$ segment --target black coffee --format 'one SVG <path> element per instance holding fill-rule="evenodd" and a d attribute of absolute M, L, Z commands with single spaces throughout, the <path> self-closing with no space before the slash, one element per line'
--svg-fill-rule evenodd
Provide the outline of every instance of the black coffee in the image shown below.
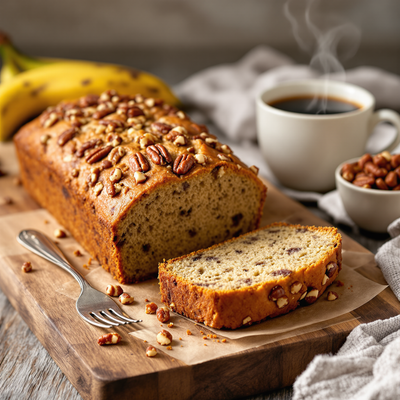
<path fill-rule="evenodd" d="M 320 115 L 326 115 L 344 113 L 354 111 L 360 108 L 360 106 L 354 103 L 348 102 L 341 99 L 330 97 L 300 96 L 298 97 L 291 97 L 278 100 L 268 103 L 272 107 L 282 110 L 295 113 Z"/>

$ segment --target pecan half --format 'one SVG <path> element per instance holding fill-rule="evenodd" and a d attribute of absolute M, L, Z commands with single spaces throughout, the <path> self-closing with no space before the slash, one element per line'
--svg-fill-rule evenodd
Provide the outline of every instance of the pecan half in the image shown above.
<path fill-rule="evenodd" d="M 142 172 L 147 172 L 150 168 L 150 166 L 146 158 L 142 153 L 138 152 L 130 156 L 128 161 L 129 161 L 130 168 L 135 172 L 137 171 Z"/>
<path fill-rule="evenodd" d="M 62 147 L 63 146 L 69 141 L 78 133 L 78 129 L 75 127 L 73 127 L 66 130 L 58 137 L 58 142 L 57 140 L 58 145 Z"/>
<path fill-rule="evenodd" d="M 92 118 L 98 120 L 112 113 L 114 111 L 110 108 L 104 108 L 106 109 L 98 110 L 92 114 Z"/>
<path fill-rule="evenodd" d="M 95 149 L 95 150 L 88 155 L 85 160 L 86 160 L 87 163 L 92 164 L 101 160 L 107 156 L 113 148 L 114 147 L 110 145 L 104 147 Z"/>
<path fill-rule="evenodd" d="M 131 107 L 133 108 L 129 108 L 127 114 L 128 118 L 129 118 L 138 117 L 136 116 L 144 115 L 144 113 L 142 109 L 136 106 Z"/>
<path fill-rule="evenodd" d="M 152 145 L 146 148 L 147 153 L 155 164 L 160 165 L 170 164 L 172 161 L 172 159 L 168 151 L 163 145 L 157 144 L 156 145 Z"/>
<path fill-rule="evenodd" d="M 163 135 L 167 134 L 172 128 L 173 127 L 169 125 L 161 122 L 154 122 L 151 124 L 151 128 L 153 132 L 159 133 Z"/>
<path fill-rule="evenodd" d="M 194 156 L 191 154 L 180 154 L 176 159 L 173 166 L 173 172 L 179 175 L 183 175 L 187 173 L 194 165 L 196 161 L 195 160 Z"/>
<path fill-rule="evenodd" d="M 92 149 L 93 148 L 102 144 L 102 140 L 100 139 L 91 139 L 91 140 L 84 142 L 80 148 L 76 151 L 75 155 L 80 158 L 84 156 L 86 150 Z"/>

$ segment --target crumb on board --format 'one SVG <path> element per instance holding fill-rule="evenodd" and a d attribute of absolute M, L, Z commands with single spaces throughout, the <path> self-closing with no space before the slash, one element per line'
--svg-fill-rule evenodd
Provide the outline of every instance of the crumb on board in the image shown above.
<path fill-rule="evenodd" d="M 187 330 L 186 333 L 188 335 L 192 335 L 192 332 L 189 330 Z"/>

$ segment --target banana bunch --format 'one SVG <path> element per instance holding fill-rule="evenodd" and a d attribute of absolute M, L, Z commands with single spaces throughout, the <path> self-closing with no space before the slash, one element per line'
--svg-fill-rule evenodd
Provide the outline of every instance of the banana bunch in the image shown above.
<path fill-rule="evenodd" d="M 112 64 L 71 60 L 36 58 L 30 57 L 19 52 L 12 44 L 6 35 L 0 32 L 0 54 L 2 58 L 2 68 L 0 72 L 0 141 L 6 140 L 24 123 L 29 119 L 39 114 L 48 107 L 56 104 L 63 100 L 75 99 L 86 94 L 99 94 L 108 89 L 114 89 L 121 94 L 135 94 L 140 93 L 147 97 L 160 98 L 172 105 L 179 105 L 180 103 L 167 84 L 157 77 L 146 72 L 127 67 Z"/>

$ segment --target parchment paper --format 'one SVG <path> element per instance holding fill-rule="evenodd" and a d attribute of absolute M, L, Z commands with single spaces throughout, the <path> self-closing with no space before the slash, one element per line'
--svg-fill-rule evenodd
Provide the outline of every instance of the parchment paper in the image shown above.
<path fill-rule="evenodd" d="M 131 334 L 141 340 L 145 340 L 170 356 L 181 360 L 188 364 L 195 364 L 283 339 L 322 329 L 338 323 L 354 319 L 349 312 L 368 302 L 387 287 L 362 276 L 356 269 L 367 266 L 375 268 L 373 254 L 344 251 L 343 256 L 344 266 L 338 278 L 345 285 L 338 287 L 336 281 L 325 292 L 318 301 L 311 306 L 301 307 L 286 315 L 245 328 L 232 331 L 211 329 L 173 313 L 170 321 L 174 326 L 170 328 L 165 324 L 161 324 L 154 315 L 145 314 L 146 299 L 161 306 L 158 282 L 154 280 L 132 285 L 121 285 L 123 289 L 136 299 L 133 304 L 122 306 L 123 310 L 132 317 L 142 319 L 142 323 L 133 325 Z M 0 245 L 0 256 L 26 253 L 25 249 L 16 242 L 15 237 L 21 229 L 34 228 L 42 231 L 52 237 L 55 229 L 61 227 L 46 210 L 36 210 L 0 218 L 0 226 L 4 228 Z M 89 262 L 90 255 L 69 235 L 64 239 L 57 239 L 60 248 L 78 271 L 82 273 L 93 287 L 105 293 L 107 284 L 118 284 L 96 261 Z M 78 283 L 66 273 L 65 283 L 57 292 L 76 300 L 80 292 Z M 172 350 L 169 351 L 156 343 L 156 334 L 162 329 L 169 330 L 173 337 Z M 338 293 L 339 297 L 336 301 L 327 301 L 326 294 L 329 289 Z M 79 258 L 73 254 L 78 249 L 83 255 Z M 188 329 L 192 334 L 188 335 Z"/>

